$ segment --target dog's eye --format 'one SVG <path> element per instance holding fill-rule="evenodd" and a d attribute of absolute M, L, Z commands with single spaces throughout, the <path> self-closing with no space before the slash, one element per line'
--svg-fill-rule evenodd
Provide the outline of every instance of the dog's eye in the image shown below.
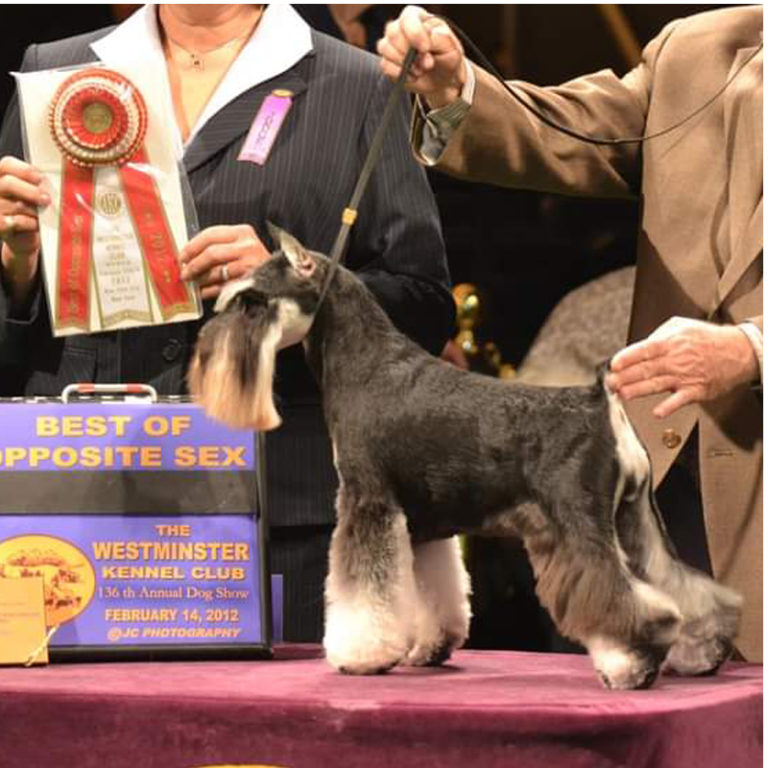
<path fill-rule="evenodd" d="M 236 298 L 238 307 L 248 312 L 251 310 L 263 310 L 268 305 L 268 299 L 265 293 L 254 290 L 246 290 L 238 294 Z"/>

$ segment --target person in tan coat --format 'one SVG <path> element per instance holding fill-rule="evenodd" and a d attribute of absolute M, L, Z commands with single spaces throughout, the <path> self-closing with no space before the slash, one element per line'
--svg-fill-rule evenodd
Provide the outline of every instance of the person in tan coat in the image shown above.
<path fill-rule="evenodd" d="M 744 614 L 737 648 L 748 661 L 762 658 L 762 8 L 740 7 L 711 11 L 672 22 L 645 48 L 641 63 L 621 79 L 608 69 L 547 89 L 516 81 L 509 84 L 525 99 L 558 123 L 592 137 L 623 138 L 653 134 L 689 118 L 674 130 L 644 142 L 596 146 L 568 136 L 544 124 L 513 99 L 495 78 L 465 59 L 460 43 L 445 23 L 412 5 L 390 24 L 378 46 L 385 74 L 396 77 L 409 45 L 419 52 L 408 78 L 408 87 L 418 95 L 412 127 L 412 143 L 418 159 L 461 178 L 562 194 L 640 198 L 641 216 L 629 346 L 614 357 L 608 382 L 627 402 L 634 426 L 650 452 L 656 487 L 674 466 L 688 466 L 700 492 L 709 559 L 715 577 L 744 595 Z M 727 84 L 722 94 L 706 105 Z"/>

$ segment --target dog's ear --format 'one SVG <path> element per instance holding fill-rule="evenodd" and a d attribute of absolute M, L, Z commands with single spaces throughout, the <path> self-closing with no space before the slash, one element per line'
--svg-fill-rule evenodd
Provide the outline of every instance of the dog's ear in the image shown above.
<path fill-rule="evenodd" d="M 284 233 L 282 229 L 271 221 L 267 220 L 266 225 L 268 233 L 272 241 L 273 250 L 277 250 L 281 249 L 281 238 Z"/>
<path fill-rule="evenodd" d="M 294 237 L 285 231 L 268 221 L 267 226 L 270 235 L 274 242 L 287 257 L 295 273 L 300 277 L 307 280 L 314 273 L 316 266 L 316 261 L 308 250 Z"/>

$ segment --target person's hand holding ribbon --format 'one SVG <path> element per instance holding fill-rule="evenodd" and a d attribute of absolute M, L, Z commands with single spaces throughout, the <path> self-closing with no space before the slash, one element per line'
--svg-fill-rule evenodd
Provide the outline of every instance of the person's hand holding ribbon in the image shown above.
<path fill-rule="evenodd" d="M 270 253 L 258 236 L 252 226 L 246 224 L 213 226 L 202 230 L 185 245 L 180 254 L 180 260 L 182 264 L 182 279 L 197 282 L 201 289 L 201 298 L 210 299 L 218 296 L 224 284 L 232 280 L 240 279 L 269 259 Z"/>
<path fill-rule="evenodd" d="M 9 291 L 12 303 L 18 305 L 26 299 L 37 273 L 40 249 L 40 239 L 37 207 L 49 205 L 50 195 L 44 189 L 44 176 L 37 168 L 15 157 L 6 156 L 0 159 L 0 238 L 2 245 L 0 274 Z"/>

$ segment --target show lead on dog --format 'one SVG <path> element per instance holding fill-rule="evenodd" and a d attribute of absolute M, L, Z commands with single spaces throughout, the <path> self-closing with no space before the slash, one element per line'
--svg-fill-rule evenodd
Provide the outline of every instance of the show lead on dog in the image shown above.
<path fill-rule="evenodd" d="M 175 108 L 178 154 L 189 180 L 201 230 L 181 251 L 185 279 L 198 281 L 205 300 L 269 259 L 268 220 L 288 229 L 314 249 L 329 250 L 392 87 L 372 56 L 311 29 L 288 4 L 163 5 L 142 7 L 119 26 L 29 48 L 20 69 L 28 72 L 100 61 L 113 67 L 152 66 Z M 70 382 L 141 382 L 153 384 L 161 395 L 186 393 L 185 376 L 200 324 L 192 322 L 52 340 L 45 297 L 40 289 L 38 207 L 50 204 L 41 170 L 24 163 L 17 101 L 7 109 L 0 134 L 0 395 L 55 396 Z M 453 329 L 454 307 L 436 205 L 423 170 L 412 162 L 408 142 L 408 103 L 404 93 L 382 147 L 384 159 L 373 172 L 350 245 L 346 263 L 359 274 L 396 325 L 422 346 L 438 355 Z M 316 386 L 298 348 L 281 353 L 276 362 L 283 428 L 267 440 L 272 566 L 286 577 L 286 639 L 316 641 L 321 635 L 323 582 L 334 510 L 335 473 Z"/>
<path fill-rule="evenodd" d="M 528 102 L 555 121 L 588 136 L 622 139 L 656 133 L 693 115 L 677 129 L 649 141 L 599 146 L 562 134 L 525 110 L 494 77 L 467 60 L 457 38 L 444 22 L 411 5 L 389 26 L 378 46 L 384 73 L 396 78 L 409 45 L 420 51 L 407 85 L 417 95 L 411 142 L 419 160 L 462 178 L 562 194 L 639 198 L 643 204 L 637 256 L 638 268 L 630 330 L 631 345 L 614 357 L 608 384 L 624 398 L 635 427 L 650 453 L 657 486 L 671 470 L 691 473 L 701 496 L 708 554 L 715 577 L 745 595 L 745 611 L 738 648 L 750 660 L 762 659 L 762 63 L 762 8 L 739 7 L 713 11 L 672 22 L 644 50 L 641 63 L 621 79 L 607 69 L 549 89 L 515 81 L 511 85 Z M 675 519 L 678 506 L 663 511 L 673 532 L 682 526 Z M 704 109 L 698 110 L 723 88 L 723 93 Z"/>

